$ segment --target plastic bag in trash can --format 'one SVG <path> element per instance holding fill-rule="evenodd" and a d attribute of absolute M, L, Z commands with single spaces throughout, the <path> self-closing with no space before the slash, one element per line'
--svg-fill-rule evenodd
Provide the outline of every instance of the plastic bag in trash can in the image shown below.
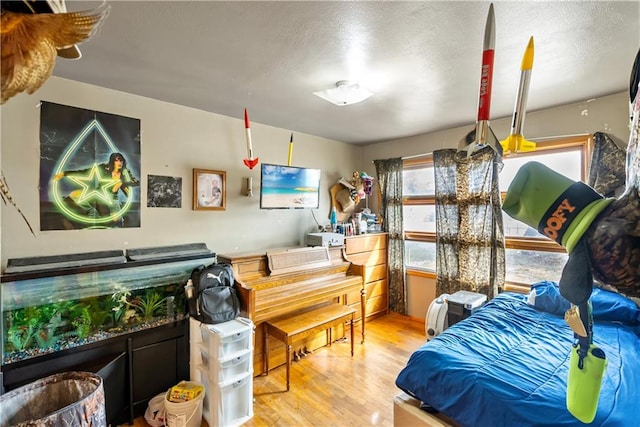
<path fill-rule="evenodd" d="M 85 372 L 66 372 L 44 378 L 10 391 L 0 397 L 0 426 L 37 427 L 69 426 L 80 427 L 107 427 L 104 394 L 102 378 L 96 374 Z"/>
<path fill-rule="evenodd" d="M 165 426 L 166 409 L 164 402 L 165 396 L 165 392 L 159 394 L 154 397 L 149 401 L 148 406 L 145 412 L 144 417 L 148 424 L 153 427 L 161 427 Z"/>

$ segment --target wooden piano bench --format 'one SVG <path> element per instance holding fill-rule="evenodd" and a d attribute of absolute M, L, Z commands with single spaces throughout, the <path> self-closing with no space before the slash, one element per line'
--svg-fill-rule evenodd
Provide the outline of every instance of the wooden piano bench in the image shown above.
<path fill-rule="evenodd" d="M 286 360 L 286 391 L 290 390 L 290 370 L 292 355 L 292 344 L 294 340 L 306 336 L 314 335 L 324 330 L 327 334 L 328 346 L 332 344 L 331 329 L 335 326 L 349 322 L 350 326 L 351 356 L 354 356 L 354 319 L 356 310 L 351 307 L 336 303 L 308 311 L 264 322 L 264 373 L 268 376 L 269 368 L 269 347 L 268 342 L 269 336 L 273 336 L 284 343 L 287 349 Z"/>

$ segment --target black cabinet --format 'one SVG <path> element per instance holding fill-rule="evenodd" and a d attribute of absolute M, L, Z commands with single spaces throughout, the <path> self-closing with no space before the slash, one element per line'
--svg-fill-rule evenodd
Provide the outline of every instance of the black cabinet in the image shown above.
<path fill-rule="evenodd" d="M 2 385 L 5 392 L 49 375 L 67 371 L 86 371 L 98 373 L 104 380 L 105 402 L 108 422 L 112 425 L 130 422 L 136 417 L 143 415 L 149 400 L 156 395 L 167 390 L 180 381 L 189 379 L 189 341 L 188 318 L 153 328 L 125 334 L 82 347 L 78 347 L 20 361 L 2 367 Z"/>
<path fill-rule="evenodd" d="M 151 343 L 137 347 L 133 346 L 131 353 L 131 374 L 132 394 L 131 401 L 133 402 L 134 414 L 143 413 L 150 399 L 159 393 L 167 390 L 181 380 L 189 380 L 189 353 L 188 330 L 185 335 Z M 163 338 L 158 335 L 158 339 Z"/>
<path fill-rule="evenodd" d="M 123 392 L 128 384 L 127 357 L 127 353 L 121 353 L 105 364 L 100 362 L 98 371 L 90 370 L 95 372 L 103 378 L 103 385 L 105 396 L 105 407 L 108 422 L 112 425 L 120 423 L 126 418 L 124 410 L 129 407 L 129 400 Z"/>

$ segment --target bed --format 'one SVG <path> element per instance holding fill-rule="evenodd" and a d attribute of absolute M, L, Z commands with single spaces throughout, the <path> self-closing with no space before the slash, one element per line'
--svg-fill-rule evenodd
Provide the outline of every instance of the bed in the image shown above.
<path fill-rule="evenodd" d="M 499 426 L 586 426 L 569 413 L 565 404 L 570 351 L 574 336 L 562 317 L 570 303 L 560 296 L 556 282 L 541 282 L 533 285 L 529 295 L 508 292 L 500 294 L 468 318 L 452 326 L 417 349 L 397 377 L 395 385 L 405 393 L 396 397 L 394 409 L 399 415 L 402 410 L 413 411 L 411 424 L 422 425 Z M 618 294 L 595 288 L 591 298 L 594 322 L 594 344 L 605 351 L 608 363 L 602 384 L 594 426 L 621 426 L 640 425 L 640 401 L 637 396 L 640 385 L 640 310 L 634 302 Z M 437 420 L 425 411 L 415 411 L 416 402 L 421 402 L 441 415 Z M 400 424 L 409 425 L 406 417 Z"/>

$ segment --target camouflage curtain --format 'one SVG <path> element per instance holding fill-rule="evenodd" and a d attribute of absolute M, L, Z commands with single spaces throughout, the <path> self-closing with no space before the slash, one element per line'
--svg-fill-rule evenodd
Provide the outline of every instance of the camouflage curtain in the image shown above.
<path fill-rule="evenodd" d="M 468 158 L 466 152 L 450 149 L 438 150 L 433 153 L 434 163 L 436 210 L 436 294 L 450 293 L 462 290 L 485 294 L 489 299 L 493 298 L 504 284 L 505 268 L 505 249 L 498 174 L 502 166 L 501 158 L 488 147 L 475 153 Z"/>
<path fill-rule="evenodd" d="M 383 220 L 384 231 L 388 232 L 388 243 L 387 247 L 389 275 L 389 307 L 391 311 L 403 314 L 408 314 L 405 278 L 402 203 L 402 192 L 403 184 L 402 179 L 403 163 L 401 158 L 383 160 L 375 160 L 374 164 L 376 168 L 379 186 L 381 191 L 381 213 Z"/>
<path fill-rule="evenodd" d="M 615 137 L 601 132 L 594 133 L 594 145 L 591 158 L 587 184 L 606 197 L 617 197 L 621 196 L 625 189 L 625 176 L 626 144 Z"/>

